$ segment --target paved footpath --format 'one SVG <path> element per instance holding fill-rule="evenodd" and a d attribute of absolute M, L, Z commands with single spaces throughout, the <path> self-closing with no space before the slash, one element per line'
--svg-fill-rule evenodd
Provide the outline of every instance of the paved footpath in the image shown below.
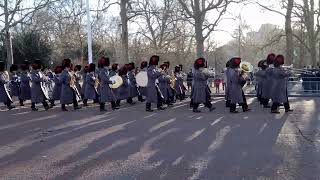
<path fill-rule="evenodd" d="M 148 113 L 144 111 L 145 105 L 139 103 L 133 106 L 123 105 L 122 109 L 101 114 L 95 105 L 78 111 L 61 112 L 58 107 L 49 111 L 31 112 L 29 107 L 6 111 L 1 105 L 0 120 L 0 179 L 20 180 L 18 179 L 43 180 L 49 179 L 64 180 L 83 179 L 122 180 L 229 180 L 320 180 L 320 98 L 294 98 L 290 99 L 292 107 L 295 111 L 289 114 L 282 113 L 278 115 L 270 114 L 269 110 L 261 108 L 253 97 L 248 100 L 253 111 L 248 113 L 230 114 L 224 106 L 224 101 L 220 98 L 215 98 L 215 111 L 210 113 L 203 107 L 203 113 L 195 114 L 190 111 L 188 101 L 178 102 L 174 107 L 161 112 Z"/>

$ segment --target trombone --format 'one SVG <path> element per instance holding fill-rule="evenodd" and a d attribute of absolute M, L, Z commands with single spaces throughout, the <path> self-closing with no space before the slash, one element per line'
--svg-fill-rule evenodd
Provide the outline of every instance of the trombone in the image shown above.
<path fill-rule="evenodd" d="M 294 68 L 293 65 L 289 65 L 291 66 L 282 66 L 283 69 L 289 71 L 291 71 L 298 74 L 305 74 L 314 75 L 317 73 L 309 70 L 297 68 Z"/>

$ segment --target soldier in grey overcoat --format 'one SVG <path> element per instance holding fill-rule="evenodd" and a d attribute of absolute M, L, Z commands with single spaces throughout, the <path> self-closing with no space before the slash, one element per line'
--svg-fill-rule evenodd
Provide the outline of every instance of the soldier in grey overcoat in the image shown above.
<path fill-rule="evenodd" d="M 263 78 L 262 87 L 262 92 L 261 96 L 263 99 L 263 104 L 265 108 L 270 108 L 270 106 L 268 105 L 271 98 L 271 88 L 273 85 L 273 80 L 271 76 L 271 73 L 273 69 L 273 65 L 275 57 L 275 54 L 272 53 L 267 56 L 267 66 L 265 73 L 266 74 L 264 80 Z"/>
<path fill-rule="evenodd" d="M 12 104 L 12 100 L 10 94 L 10 93 L 7 88 L 7 84 L 9 81 L 9 77 L 8 72 L 5 71 L 5 63 L 1 61 L 0 62 L 0 102 L 4 103 L 6 105 L 9 110 L 15 108 Z"/>
<path fill-rule="evenodd" d="M 144 102 L 146 100 L 143 98 L 147 96 L 147 88 L 145 87 L 137 87 L 139 88 L 139 92 L 138 99 L 140 102 Z M 146 72 L 148 67 L 148 62 L 146 61 L 142 61 L 144 62 L 141 62 L 140 68 L 140 72 L 144 71 L 145 72 Z"/>
<path fill-rule="evenodd" d="M 161 76 L 161 72 L 157 69 L 157 67 L 159 63 L 160 57 L 156 55 L 155 55 L 150 58 L 149 65 L 147 72 L 148 77 L 147 90 L 146 107 L 146 111 L 148 112 L 152 112 L 151 105 L 153 103 L 157 104 L 157 108 L 160 110 L 164 110 L 164 108 L 162 106 L 162 99 L 163 97 L 161 93 L 157 84 L 156 85 L 156 80 Z"/>
<path fill-rule="evenodd" d="M 75 79 L 72 77 L 75 75 L 73 75 L 71 59 L 68 58 L 63 60 L 62 65 L 63 70 L 60 76 L 61 90 L 60 96 L 61 110 L 64 111 L 68 111 L 67 107 L 66 109 L 66 104 L 73 104 L 74 110 L 77 110 L 81 108 L 78 104 L 78 101 L 80 98 L 75 85 Z"/>
<path fill-rule="evenodd" d="M 76 80 L 76 85 L 78 92 L 82 92 L 82 88 L 80 83 L 82 79 L 83 76 L 81 72 L 82 66 L 80 65 L 76 65 L 74 69 L 74 73 Z"/>
<path fill-rule="evenodd" d="M 124 65 L 119 69 L 118 75 L 122 78 L 123 82 L 123 83 L 118 89 L 118 102 L 122 100 L 125 100 L 129 98 L 129 90 L 130 92 L 129 80 L 127 75 L 128 69 L 127 70 L 127 65 L 128 64 Z"/>
<path fill-rule="evenodd" d="M 230 93 L 230 101 L 231 99 L 230 108 L 230 112 L 233 113 L 238 113 L 238 111 L 236 109 L 237 104 L 241 105 L 244 113 L 250 110 L 248 107 L 244 93 L 242 88 L 246 82 L 246 80 L 244 72 L 239 69 L 241 61 L 241 58 L 233 58 L 231 59 L 230 70 L 230 85 L 229 89 Z"/>
<path fill-rule="evenodd" d="M 129 93 L 128 96 L 127 103 L 132 104 L 136 104 L 133 102 L 133 98 L 137 97 L 139 94 L 137 85 L 135 76 L 134 72 L 135 68 L 135 64 L 132 62 L 130 63 L 129 63 L 127 68 L 128 68 L 127 78 L 128 78 Z"/>
<path fill-rule="evenodd" d="M 183 74 L 181 72 L 181 67 L 179 66 L 175 66 L 174 75 L 176 79 L 175 85 L 174 90 L 175 88 L 176 98 L 180 100 L 180 101 L 184 100 L 185 96 L 185 92 L 186 90 L 184 84 L 183 85 L 184 78 Z"/>
<path fill-rule="evenodd" d="M 119 88 L 114 88 L 112 89 L 114 96 L 115 94 L 116 100 L 117 98 L 116 102 L 116 106 L 119 107 L 120 107 L 120 101 L 119 92 Z M 110 72 L 110 77 L 112 77 L 118 74 L 118 64 L 116 63 L 112 65 Z"/>
<path fill-rule="evenodd" d="M 86 65 L 84 68 L 82 75 L 82 80 L 83 80 L 81 88 L 81 95 L 82 99 L 84 99 L 85 89 L 87 83 L 86 82 L 86 77 L 89 72 L 89 65 Z"/>
<path fill-rule="evenodd" d="M 96 87 L 95 88 L 96 83 L 97 75 L 96 77 L 95 71 L 96 67 L 95 64 L 91 63 L 90 65 L 89 63 L 89 74 L 88 72 L 86 76 L 86 80 L 85 91 L 84 98 L 83 103 L 84 101 L 84 106 L 88 106 L 87 103 L 87 102 L 89 99 L 94 101 L 94 103 L 98 103 L 98 99 L 99 99 Z"/>
<path fill-rule="evenodd" d="M 55 101 L 60 100 L 61 96 L 62 82 L 61 84 L 60 77 L 63 70 L 63 67 L 61 66 L 57 66 L 56 68 L 55 66 L 54 72 L 55 72 L 53 76 L 54 87 L 53 88 L 52 99 L 50 100 L 51 104 L 51 106 L 55 106 Z"/>
<path fill-rule="evenodd" d="M 24 106 L 24 101 L 29 100 L 31 100 L 31 91 L 30 80 L 31 82 L 30 71 L 29 62 L 25 61 L 21 66 L 20 81 L 20 97 L 19 95 L 20 105 L 23 106 Z"/>
<path fill-rule="evenodd" d="M 110 62 L 109 58 L 105 57 L 102 57 L 99 61 L 99 63 L 101 67 L 98 77 L 100 84 L 99 89 L 100 87 L 100 94 L 99 98 L 100 102 L 100 111 L 106 111 L 105 107 L 105 103 L 108 102 L 112 103 L 111 104 L 111 108 L 114 110 L 118 109 L 118 107 L 116 107 L 116 102 L 115 104 L 116 98 L 111 89 L 109 85 L 115 83 L 110 80 L 109 70 L 108 69 Z"/>
<path fill-rule="evenodd" d="M 256 78 L 256 94 L 257 98 L 261 105 L 264 101 L 262 97 L 263 82 L 266 77 L 266 70 L 267 66 L 266 64 L 266 60 L 261 60 L 260 62 L 259 60 L 258 66 L 260 69 L 254 74 Z"/>
<path fill-rule="evenodd" d="M 288 83 L 288 78 L 293 74 L 290 72 L 285 70 L 281 67 L 284 63 L 284 56 L 282 55 L 277 55 L 274 62 L 274 67 L 271 73 L 271 76 L 273 80 L 273 83 L 271 89 L 271 98 L 273 103 L 271 109 L 271 113 L 280 113 L 279 111 L 279 107 L 282 102 L 285 108 L 285 112 L 288 112 L 293 111 L 290 107 L 288 97 L 288 91 L 287 87 Z"/>
<path fill-rule="evenodd" d="M 206 60 L 203 58 L 199 58 L 195 61 L 194 66 L 193 77 L 192 96 L 191 94 L 192 102 L 193 112 L 197 113 L 201 112 L 198 108 L 200 104 L 204 104 L 209 110 L 210 112 L 215 109 L 212 105 L 211 102 L 211 97 L 210 90 L 208 86 L 208 82 L 209 76 L 208 74 L 203 73 L 203 70 L 206 66 Z"/>
<path fill-rule="evenodd" d="M 45 82 L 47 81 L 46 76 L 42 73 L 41 68 L 41 62 L 40 60 L 36 60 L 32 66 L 31 77 L 31 107 L 32 111 L 38 111 L 37 107 L 36 109 L 36 104 L 38 103 L 42 103 L 45 109 L 46 110 L 50 109 L 50 107 L 47 102 L 48 99 L 49 101 L 48 93 L 45 86 Z"/>
<path fill-rule="evenodd" d="M 159 88 L 164 99 L 164 102 L 169 106 L 173 105 L 171 101 L 170 97 L 174 96 L 173 95 L 170 85 L 171 81 L 171 76 L 168 74 L 167 69 L 167 64 L 163 63 L 160 67 L 164 72 L 158 79 L 159 83 Z"/>
<path fill-rule="evenodd" d="M 20 87 L 19 89 L 20 83 L 20 79 L 18 70 L 18 68 L 19 70 L 18 65 L 14 64 L 12 64 L 10 68 L 10 87 L 9 85 L 11 97 L 19 97 L 19 93 Z"/>

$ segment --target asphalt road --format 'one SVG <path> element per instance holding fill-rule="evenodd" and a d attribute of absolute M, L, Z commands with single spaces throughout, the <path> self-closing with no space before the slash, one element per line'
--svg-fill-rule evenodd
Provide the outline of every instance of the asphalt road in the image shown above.
<path fill-rule="evenodd" d="M 214 104 L 217 109 L 210 113 L 203 107 L 203 113 L 195 114 L 190 110 L 188 101 L 179 102 L 173 107 L 161 112 L 148 113 L 144 111 L 146 105 L 139 103 L 131 106 L 124 104 L 120 110 L 100 113 L 97 106 L 92 105 L 79 111 L 61 112 L 59 107 L 47 111 L 31 112 L 29 107 L 19 108 L 7 112 L 2 105 L 0 115 L 0 179 L 28 179 L 33 180 L 52 179 L 61 180 L 83 179 L 130 180 L 136 179 L 143 180 L 156 180 L 160 179 L 171 180 L 239 180 L 268 180 L 320 180 L 320 99 L 314 98 L 296 98 L 290 99 L 292 108 L 296 111 L 289 114 L 282 113 L 278 115 L 270 114 L 269 110 L 261 108 L 254 98 L 249 99 L 250 106 L 253 110 L 248 113 L 230 114 L 224 106 L 223 98 L 216 98 Z"/>

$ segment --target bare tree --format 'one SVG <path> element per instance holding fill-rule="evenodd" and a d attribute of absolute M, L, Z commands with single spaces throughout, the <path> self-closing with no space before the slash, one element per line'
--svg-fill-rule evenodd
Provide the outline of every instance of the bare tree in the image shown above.
<path fill-rule="evenodd" d="M 9 0 L 5 0 L 0 4 L 0 8 L 4 10 L 2 14 L 0 14 L 0 18 L 4 16 L 4 27 L 0 30 L 0 34 L 4 34 L 5 38 L 5 44 L 7 55 L 7 63 L 9 66 L 14 63 L 13 56 L 12 44 L 11 39 L 10 29 L 24 22 L 28 18 L 33 16 L 35 12 L 46 7 L 47 6 L 51 3 L 59 0 L 43 0 L 35 1 L 32 3 L 27 3 L 26 0 L 15 0 L 11 1 Z"/>
<path fill-rule="evenodd" d="M 238 2 L 240 1 L 232 0 L 209 0 L 211 1 L 205 0 L 178 0 L 180 3 L 186 15 L 190 20 L 190 23 L 194 26 L 195 32 L 195 37 L 197 45 L 197 56 L 199 57 L 203 57 L 204 55 L 204 42 L 210 35 L 213 32 L 225 13 L 230 3 L 234 2 Z M 218 14 L 217 15 L 213 21 L 214 22 L 210 21 L 206 17 L 210 11 L 214 11 Z M 210 20 L 213 19 L 210 16 Z"/>

